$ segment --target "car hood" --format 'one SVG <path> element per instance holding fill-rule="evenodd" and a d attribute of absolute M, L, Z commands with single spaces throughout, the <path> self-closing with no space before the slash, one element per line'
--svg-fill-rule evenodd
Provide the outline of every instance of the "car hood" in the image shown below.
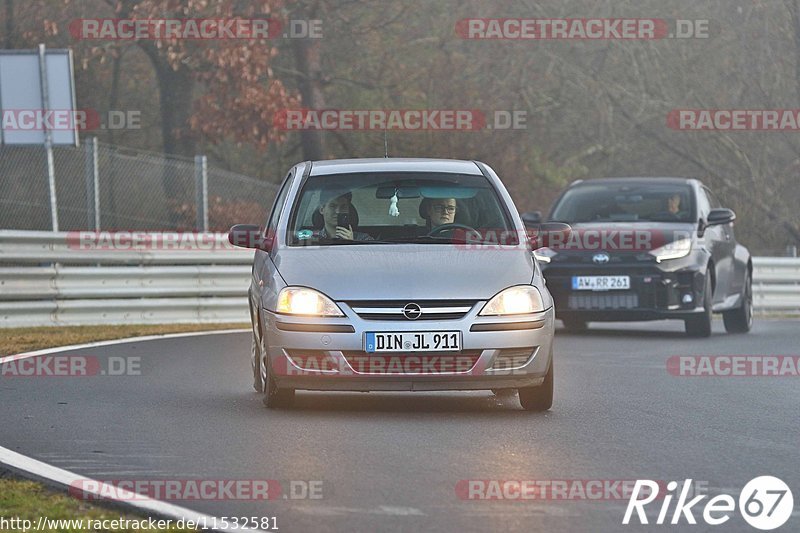
<path fill-rule="evenodd" d="M 552 247 L 560 251 L 578 253 L 584 252 L 591 253 L 603 251 L 608 252 L 647 252 L 668 244 L 676 240 L 693 237 L 696 233 L 696 225 L 691 223 L 674 223 L 650 222 L 632 223 L 616 222 L 612 223 L 604 222 L 594 222 L 592 223 L 577 223 L 571 224 L 572 232 L 566 240 L 558 240 L 558 235 Z"/>
<path fill-rule="evenodd" d="M 429 299 L 487 299 L 509 286 L 532 283 L 534 268 L 532 254 L 524 249 L 508 249 L 478 250 L 446 245 L 391 245 L 370 244 L 366 245 L 284 248 L 275 255 L 275 265 L 287 284 L 314 288 L 336 300 Z"/>

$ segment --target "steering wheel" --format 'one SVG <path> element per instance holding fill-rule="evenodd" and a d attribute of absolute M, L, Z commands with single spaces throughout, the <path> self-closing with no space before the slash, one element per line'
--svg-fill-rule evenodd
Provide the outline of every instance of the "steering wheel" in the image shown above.
<path fill-rule="evenodd" d="M 462 229 L 469 233 L 473 235 L 477 235 L 478 239 L 480 239 L 481 235 L 479 231 L 472 227 L 464 224 L 456 223 L 447 223 L 435 227 L 430 230 L 426 235 L 428 237 L 432 237 L 436 236 L 441 233 L 451 232 L 457 229 Z"/>
<path fill-rule="evenodd" d="M 655 217 L 666 221 L 676 221 L 681 220 L 684 213 L 680 211 L 676 213 L 673 213 L 669 211 L 661 211 L 657 213 L 656 212 Z"/>

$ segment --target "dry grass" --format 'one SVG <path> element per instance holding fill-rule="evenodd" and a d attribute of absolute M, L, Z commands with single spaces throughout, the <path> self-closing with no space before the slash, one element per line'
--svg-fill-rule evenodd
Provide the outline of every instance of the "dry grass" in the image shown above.
<path fill-rule="evenodd" d="M 51 519 L 83 519 L 83 525 L 88 525 L 87 520 L 115 520 L 124 519 L 141 521 L 143 518 L 129 513 L 109 510 L 63 494 L 52 491 L 35 482 L 10 479 L 0 479 L 0 516 L 7 520 L 14 518 L 21 520 L 29 520 L 34 530 L 40 517 Z M 90 531 L 100 531 L 99 529 L 84 529 L 64 524 L 60 527 L 47 527 L 43 524 L 43 531 L 53 531 L 74 533 Z M 158 529 L 148 529 L 146 527 L 141 529 L 131 528 L 109 528 L 101 531 L 123 532 L 156 531 Z M 20 526 L 11 528 L 0 528 L 0 532 L 23 531 Z M 162 529 L 162 531 L 194 531 L 180 528 Z"/>
<path fill-rule="evenodd" d="M 250 324 L 242 323 L 221 323 L 219 324 L 184 324 L 96 326 L 46 327 L 22 328 L 6 328 L 0 329 L 0 356 L 16 354 L 29 351 L 65 345 L 77 344 L 137 336 L 210 330 L 248 328 Z"/>

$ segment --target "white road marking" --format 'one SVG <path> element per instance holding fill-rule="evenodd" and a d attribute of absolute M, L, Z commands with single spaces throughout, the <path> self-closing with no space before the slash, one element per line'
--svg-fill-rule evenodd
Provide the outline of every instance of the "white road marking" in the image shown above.
<path fill-rule="evenodd" d="M 0 463 L 12 470 L 22 471 L 39 479 L 43 478 L 66 488 L 79 485 L 84 492 L 95 495 L 100 496 L 101 490 L 88 490 L 87 487 L 91 487 L 91 482 L 96 482 L 98 487 L 103 485 L 98 481 L 55 467 L 0 446 Z M 130 507 L 147 516 L 151 513 L 176 520 L 184 519 L 213 525 L 215 518 L 210 516 L 178 506 L 144 496 L 139 497 L 135 500 L 119 500 L 103 495 L 104 499 L 109 499 Z M 260 533 L 262 530 L 242 528 L 238 530 L 244 532 Z M 216 523 L 221 523 L 217 519 Z"/>
<path fill-rule="evenodd" d="M 0 364 L 42 355 L 46 355 L 68 351 L 90 348 L 147 341 L 197 336 L 249 332 L 251 329 L 230 329 L 226 330 L 220 330 L 188 332 L 132 337 L 100 341 L 82 344 L 70 345 L 44 349 L 22 353 L 4 357 L 0 357 Z"/>

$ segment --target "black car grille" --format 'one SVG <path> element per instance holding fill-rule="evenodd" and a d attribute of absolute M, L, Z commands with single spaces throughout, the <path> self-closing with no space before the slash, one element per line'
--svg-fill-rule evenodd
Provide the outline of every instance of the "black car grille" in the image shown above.
<path fill-rule="evenodd" d="M 345 302 L 358 316 L 366 320 L 408 320 L 403 313 L 403 308 L 410 303 L 417 304 L 422 310 L 422 314 L 415 321 L 432 320 L 456 320 L 464 317 L 476 304 L 478 300 L 371 300 L 367 301 L 349 301 Z"/>
<path fill-rule="evenodd" d="M 615 309 L 635 309 L 639 307 L 639 301 L 638 294 L 627 291 L 616 293 L 599 293 L 577 294 L 569 294 L 568 299 L 567 308 L 577 310 L 592 310 Z"/>

